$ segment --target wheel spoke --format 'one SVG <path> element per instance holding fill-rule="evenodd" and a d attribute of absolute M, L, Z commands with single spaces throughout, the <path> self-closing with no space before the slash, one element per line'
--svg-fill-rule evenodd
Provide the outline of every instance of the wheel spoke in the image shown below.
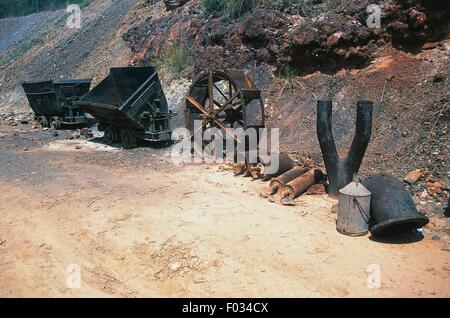
<path fill-rule="evenodd" d="M 195 100 L 192 96 L 189 95 L 186 97 L 189 102 L 193 105 L 201 112 L 205 115 L 209 115 L 209 114 L 203 106 Z"/>
<path fill-rule="evenodd" d="M 197 129 L 193 134 L 191 137 L 191 139 L 194 138 L 197 133 L 204 129 L 208 122 L 206 121 L 205 120 L 202 124 L 202 126 Z"/>
<path fill-rule="evenodd" d="M 209 95 L 209 109 L 210 113 L 213 113 L 214 109 L 214 93 L 213 88 L 214 90 L 214 85 L 213 72 L 211 71 L 209 71 L 208 83 Z"/>
<path fill-rule="evenodd" d="M 222 97 L 226 100 L 228 99 L 223 92 L 219 89 L 215 83 L 213 84 L 215 89 L 220 93 Z"/>
<path fill-rule="evenodd" d="M 238 91 L 234 96 L 223 105 L 215 112 L 215 116 L 216 116 L 221 112 L 228 106 L 233 102 L 233 100 L 237 98 L 240 94 Z"/>

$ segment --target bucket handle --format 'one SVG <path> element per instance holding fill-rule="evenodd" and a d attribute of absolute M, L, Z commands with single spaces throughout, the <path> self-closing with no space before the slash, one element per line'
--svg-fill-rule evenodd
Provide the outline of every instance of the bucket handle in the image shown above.
<path fill-rule="evenodd" d="M 370 218 L 370 214 L 367 214 L 364 210 L 359 202 L 355 196 L 353 199 L 353 200 L 356 204 L 361 215 L 366 223 L 369 224 Z"/>

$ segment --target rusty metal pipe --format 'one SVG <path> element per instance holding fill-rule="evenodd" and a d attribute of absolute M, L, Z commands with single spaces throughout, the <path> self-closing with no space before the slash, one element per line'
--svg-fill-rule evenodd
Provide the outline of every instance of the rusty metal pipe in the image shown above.
<path fill-rule="evenodd" d="M 292 204 L 293 200 L 304 193 L 312 186 L 317 183 L 321 183 L 324 178 L 324 173 L 320 170 L 312 170 L 291 181 L 285 185 L 281 189 L 281 204 L 288 205 Z"/>
<path fill-rule="evenodd" d="M 264 192 L 266 193 L 261 194 L 262 197 L 266 198 L 277 193 L 282 187 L 291 181 L 302 175 L 307 172 L 308 172 L 309 169 L 305 167 L 295 166 L 295 167 L 279 176 L 271 180 L 268 191 Z"/>
<path fill-rule="evenodd" d="M 295 164 L 288 154 L 284 153 L 280 153 L 279 156 L 279 165 L 277 171 L 274 173 L 267 173 L 267 166 L 270 166 L 270 162 L 266 163 L 261 160 L 261 161 L 258 165 L 258 178 L 262 179 L 264 181 L 268 181 L 273 178 L 277 177 L 290 170 L 293 169 Z"/>
<path fill-rule="evenodd" d="M 252 158 L 258 158 L 257 155 L 257 151 L 253 150 L 251 151 L 247 151 L 242 153 L 244 162 L 238 161 L 238 152 L 234 152 L 234 162 L 232 165 L 232 169 L 234 174 L 237 175 L 242 175 L 245 177 L 250 177 L 252 176 L 252 172 L 255 168 L 257 164 L 257 162 L 253 163 L 249 163 L 251 157 Z"/>
<path fill-rule="evenodd" d="M 245 167 L 246 168 L 244 173 L 243 176 L 243 177 L 247 178 L 252 177 L 252 172 L 254 169 L 256 165 L 257 164 L 246 164 Z"/>
<path fill-rule="evenodd" d="M 245 163 L 235 163 L 233 164 L 232 165 L 232 170 L 235 176 L 241 175 L 244 174 L 247 169 L 247 167 Z"/>
<path fill-rule="evenodd" d="M 251 163 L 252 164 L 248 164 L 248 170 L 251 178 L 254 180 L 260 179 L 260 175 L 259 173 L 260 167 L 259 169 L 259 164 L 255 164 Z"/>
<path fill-rule="evenodd" d="M 371 136 L 373 102 L 369 101 L 359 101 L 357 107 L 356 129 L 354 138 L 350 149 L 345 159 L 340 158 L 337 151 L 332 130 L 332 101 L 318 101 L 317 108 L 317 133 L 321 149 L 329 180 L 328 191 L 330 197 L 337 198 L 341 189 L 352 181 L 353 175 L 358 173 L 361 164 Z"/>

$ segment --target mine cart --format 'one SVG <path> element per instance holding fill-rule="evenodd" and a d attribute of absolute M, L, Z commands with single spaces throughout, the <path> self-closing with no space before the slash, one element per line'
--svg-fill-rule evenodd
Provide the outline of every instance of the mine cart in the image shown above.
<path fill-rule="evenodd" d="M 35 120 L 43 127 L 52 127 L 59 130 L 63 125 L 74 126 L 81 126 L 86 124 L 86 118 L 83 110 L 74 103 L 84 95 L 88 93 L 91 85 L 91 79 L 80 79 L 78 80 L 66 80 L 53 82 L 52 80 L 42 81 L 23 82 L 22 84 L 31 108 L 35 114 Z"/>
<path fill-rule="evenodd" d="M 105 142 L 110 145 L 121 141 L 125 149 L 137 147 L 138 140 L 144 140 L 161 143 L 168 143 L 171 139 L 170 118 L 174 116 L 168 109 L 168 105 L 157 73 L 154 67 L 126 67 L 122 68 L 112 68 L 108 76 L 76 104 L 98 120 L 98 129 L 104 132 Z"/>

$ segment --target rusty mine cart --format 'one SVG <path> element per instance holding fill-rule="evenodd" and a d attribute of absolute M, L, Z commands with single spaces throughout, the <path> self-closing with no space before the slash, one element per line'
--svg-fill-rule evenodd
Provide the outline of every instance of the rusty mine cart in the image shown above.
<path fill-rule="evenodd" d="M 154 67 L 124 67 L 120 68 L 112 68 L 108 76 L 76 104 L 97 119 L 99 131 L 104 131 L 104 138 L 106 143 L 111 145 L 121 141 L 125 149 L 136 148 L 139 140 L 161 143 L 169 143 L 171 139 L 170 119 L 174 116 L 168 109 L 168 104 L 156 71 Z"/>
<path fill-rule="evenodd" d="M 87 121 L 83 110 L 78 107 L 75 102 L 90 91 L 91 79 L 76 79 L 78 80 L 46 81 L 33 81 L 23 82 L 22 86 L 25 92 L 30 105 L 35 115 L 35 120 L 43 127 L 51 127 L 55 129 L 61 129 L 62 125 L 73 126 L 81 126 L 85 125 Z"/>

